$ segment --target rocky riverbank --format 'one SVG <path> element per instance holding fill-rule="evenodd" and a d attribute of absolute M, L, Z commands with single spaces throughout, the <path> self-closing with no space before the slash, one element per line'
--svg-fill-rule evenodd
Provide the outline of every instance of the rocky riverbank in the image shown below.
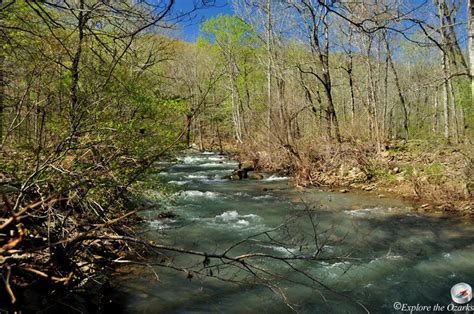
<path fill-rule="evenodd" d="M 322 146 L 308 151 L 295 153 L 288 149 L 269 152 L 263 150 L 234 147 L 234 151 L 241 164 L 252 164 L 255 171 L 269 171 L 280 172 L 292 176 L 295 184 L 302 187 L 317 186 L 344 193 L 354 190 L 363 191 L 382 197 L 389 195 L 397 195 L 409 200 L 418 211 L 454 214 L 474 219 L 474 187 L 473 150 L 471 146 L 465 145 L 443 147 L 419 141 L 393 141 L 386 143 L 379 152 L 369 145 L 345 143 L 338 146 Z"/>

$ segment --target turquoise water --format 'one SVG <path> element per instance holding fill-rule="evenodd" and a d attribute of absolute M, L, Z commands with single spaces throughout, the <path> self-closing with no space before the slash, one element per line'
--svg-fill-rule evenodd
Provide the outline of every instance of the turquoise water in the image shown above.
<path fill-rule="evenodd" d="M 295 189 L 286 177 L 268 173 L 261 181 L 229 181 L 222 178 L 238 165 L 214 153 L 190 153 L 158 175 L 156 179 L 171 185 L 175 191 L 166 196 L 152 190 L 143 195 L 147 202 L 162 207 L 142 213 L 145 220 L 143 230 L 147 238 L 156 242 L 211 254 L 220 254 L 236 243 L 243 242 L 228 252 L 233 257 L 249 253 L 262 253 L 268 256 L 246 259 L 249 269 L 239 263 L 219 265 L 222 261 L 212 258 L 205 262 L 203 257 L 163 251 L 161 257 L 151 260 L 149 267 L 140 267 L 140 275 L 134 273 L 118 278 L 119 287 L 126 295 L 121 302 L 127 312 L 166 313 L 203 313 L 214 312 L 237 313 L 275 312 L 332 313 L 363 313 L 367 310 L 377 313 L 397 313 L 392 304 L 399 302 L 411 305 L 449 305 L 451 286 L 459 282 L 474 284 L 474 229 L 472 224 L 460 219 L 421 216 L 398 199 L 376 197 L 369 194 L 335 193 L 313 189 L 302 191 Z M 170 219 L 157 219 L 158 213 L 164 210 L 174 212 L 178 216 Z M 183 269 L 173 271 L 163 265 Z M 274 229 L 266 234 L 262 232 Z"/>

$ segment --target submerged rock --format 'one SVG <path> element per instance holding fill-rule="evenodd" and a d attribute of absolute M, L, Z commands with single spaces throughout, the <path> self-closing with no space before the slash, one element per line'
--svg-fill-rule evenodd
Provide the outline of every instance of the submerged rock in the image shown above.
<path fill-rule="evenodd" d="M 160 219 L 172 219 L 177 217 L 178 216 L 174 213 L 170 211 L 164 211 L 166 212 L 162 212 L 158 214 L 157 218 Z"/>
<path fill-rule="evenodd" d="M 239 169 L 235 170 L 227 177 L 231 180 L 240 180 L 247 177 L 247 175 L 242 169 Z"/>

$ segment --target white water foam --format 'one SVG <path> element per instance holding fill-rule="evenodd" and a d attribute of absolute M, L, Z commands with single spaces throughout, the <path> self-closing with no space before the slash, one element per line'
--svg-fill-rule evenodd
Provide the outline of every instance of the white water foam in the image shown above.
<path fill-rule="evenodd" d="M 213 218 L 195 218 L 195 220 L 207 222 L 208 225 L 212 227 L 222 228 L 223 227 L 227 228 L 242 229 L 247 229 L 257 229 L 263 226 L 255 223 L 261 221 L 261 217 L 254 214 L 240 215 L 237 211 L 233 210 L 231 211 L 226 211 L 219 215 L 217 215 Z"/>
<path fill-rule="evenodd" d="M 387 208 L 379 207 L 376 207 L 372 208 L 367 208 L 351 210 L 346 210 L 343 212 L 352 216 L 359 216 L 357 217 L 373 214 L 383 214 L 387 215 L 388 214 L 405 213 L 409 211 L 409 209 L 408 208 L 402 209 L 403 208 L 399 208 L 385 207 Z"/>
<path fill-rule="evenodd" d="M 265 178 L 261 181 L 270 181 L 268 182 L 277 181 L 284 181 L 289 179 L 289 177 L 283 176 L 271 175 L 270 177 L 266 178 Z"/>
<path fill-rule="evenodd" d="M 252 197 L 253 199 L 258 200 L 270 199 L 275 198 L 271 195 L 263 195 L 259 196 L 256 196 Z"/>
<path fill-rule="evenodd" d="M 171 180 L 173 181 L 169 181 L 168 183 L 178 185 L 184 185 L 191 182 L 192 181 L 186 180 L 181 181 Z"/>
<path fill-rule="evenodd" d="M 223 167 L 228 167 L 236 165 L 236 163 L 232 162 L 224 162 L 220 163 L 212 162 L 207 162 L 205 163 L 199 164 L 199 167 L 206 167 L 210 168 Z"/>
<path fill-rule="evenodd" d="M 221 198 L 225 198 L 225 195 L 224 195 L 220 193 L 208 191 L 204 192 L 195 190 L 188 190 L 186 191 L 182 191 L 174 194 L 178 196 L 185 198 L 192 198 L 203 197 L 207 198 L 214 199 L 221 197 Z"/>
<path fill-rule="evenodd" d="M 227 211 L 221 214 L 222 215 L 218 215 L 214 218 L 217 220 L 220 220 L 225 222 L 237 219 L 239 216 L 239 215 L 237 211 Z"/>
<path fill-rule="evenodd" d="M 158 220 L 152 220 L 147 223 L 151 226 L 150 227 L 156 230 L 165 230 L 171 228 L 171 224 L 175 222 L 176 222 L 176 220 L 170 219 L 162 219 Z"/>
<path fill-rule="evenodd" d="M 240 215 L 237 211 L 233 210 L 234 211 L 227 211 L 223 213 L 220 215 L 215 216 L 216 221 L 217 220 L 228 221 L 235 220 L 239 218 L 243 218 L 259 220 L 261 217 L 257 215 L 254 214 Z"/>
<path fill-rule="evenodd" d="M 283 254 L 286 256 L 291 256 L 299 250 L 296 248 L 289 248 L 282 246 L 264 245 L 259 245 L 262 247 L 274 250 L 275 251 Z"/>
<path fill-rule="evenodd" d="M 234 196 L 243 197 L 247 197 L 251 196 L 247 193 L 243 192 L 238 192 L 231 194 Z"/>
<path fill-rule="evenodd" d="M 210 161 L 225 161 L 226 159 L 225 157 L 215 156 L 216 157 L 213 156 L 206 158 Z"/>
<path fill-rule="evenodd" d="M 182 157 L 178 157 L 177 159 L 185 164 L 196 164 L 200 162 L 206 161 L 207 159 L 206 157 L 202 156 L 186 156 Z"/>
<path fill-rule="evenodd" d="M 204 182 L 224 182 L 229 180 L 221 177 L 223 176 L 221 175 L 217 175 L 213 176 L 203 175 L 192 174 L 186 176 L 185 179 L 187 179 Z"/>
<path fill-rule="evenodd" d="M 230 180 L 223 178 L 222 177 L 222 176 L 217 175 L 212 178 L 208 178 L 201 180 L 204 182 L 226 182 Z"/>
<path fill-rule="evenodd" d="M 370 261 L 369 264 L 375 263 L 379 261 L 390 260 L 399 260 L 403 259 L 403 256 L 399 255 L 386 255 L 384 256 L 375 258 Z"/>
<path fill-rule="evenodd" d="M 346 261 L 341 261 L 343 262 L 338 262 L 331 264 L 330 264 L 326 267 L 331 268 L 340 268 L 345 269 L 351 266 L 352 264 L 350 262 Z"/>
<path fill-rule="evenodd" d="M 208 179 L 208 176 L 206 175 L 189 175 L 185 177 L 188 179 Z"/>

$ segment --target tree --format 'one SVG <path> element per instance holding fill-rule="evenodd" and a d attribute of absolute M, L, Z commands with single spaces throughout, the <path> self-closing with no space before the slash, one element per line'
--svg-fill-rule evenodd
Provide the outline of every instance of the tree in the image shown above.
<path fill-rule="evenodd" d="M 468 7 L 467 11 L 469 20 L 468 24 L 469 26 L 469 37 L 468 41 L 470 65 L 471 85 L 471 95 L 473 100 L 474 98 L 474 1 L 472 0 L 467 0 Z"/>
<path fill-rule="evenodd" d="M 242 78 L 247 79 L 249 68 L 248 60 L 254 49 L 255 37 L 250 27 L 235 16 L 220 16 L 213 19 L 210 19 L 203 24 L 201 31 L 207 38 L 211 42 L 215 43 L 219 49 L 225 61 L 225 66 L 229 80 L 230 90 L 230 95 L 233 121 L 236 141 L 242 143 L 246 129 L 244 113 L 244 103 L 245 99 L 244 94 L 248 94 L 247 85 L 240 83 Z M 246 108 L 250 105 L 247 98 Z"/>
<path fill-rule="evenodd" d="M 312 1 L 301 1 L 301 3 L 296 3 L 291 1 L 288 3 L 295 8 L 303 21 L 306 28 L 306 32 L 305 36 L 309 39 L 311 51 L 316 58 L 312 60 L 314 66 L 320 65 L 321 69 L 320 73 L 316 72 L 310 65 L 309 71 L 302 66 L 299 67 L 301 72 L 305 74 L 309 74 L 313 76 L 322 84 L 327 103 L 325 111 L 327 127 L 327 135 L 331 139 L 333 131 L 338 142 L 342 142 L 334 103 L 330 68 L 329 63 L 329 49 L 330 45 L 329 26 L 329 12 L 325 6 L 320 6 Z"/>

